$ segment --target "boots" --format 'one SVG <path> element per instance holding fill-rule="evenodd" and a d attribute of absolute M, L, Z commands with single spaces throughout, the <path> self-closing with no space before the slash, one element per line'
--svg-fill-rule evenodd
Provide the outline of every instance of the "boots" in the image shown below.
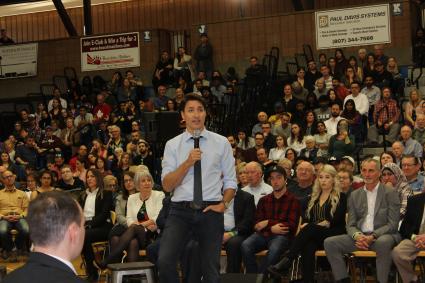
<path fill-rule="evenodd" d="M 290 268 L 293 260 L 288 257 L 284 256 L 278 263 L 269 267 L 268 270 L 271 274 L 277 277 L 283 277 L 285 274 Z"/>

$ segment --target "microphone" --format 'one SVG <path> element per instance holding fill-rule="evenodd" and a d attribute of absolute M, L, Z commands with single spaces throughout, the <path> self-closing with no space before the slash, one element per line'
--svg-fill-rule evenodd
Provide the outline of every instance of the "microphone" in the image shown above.
<path fill-rule="evenodd" d="M 201 135 L 201 130 L 197 129 L 195 129 L 193 133 L 194 144 L 194 148 L 199 148 L 199 142 Z"/>

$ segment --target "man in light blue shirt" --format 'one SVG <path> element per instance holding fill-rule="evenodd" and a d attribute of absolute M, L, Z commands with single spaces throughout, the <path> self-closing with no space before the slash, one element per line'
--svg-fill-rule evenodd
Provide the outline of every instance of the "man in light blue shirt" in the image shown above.
<path fill-rule="evenodd" d="M 237 185 L 236 181 L 235 162 L 230 144 L 226 138 L 205 129 L 206 104 L 202 97 L 188 93 L 182 103 L 181 114 L 186 123 L 186 131 L 178 136 L 168 141 L 165 147 L 162 165 L 162 184 L 165 191 L 173 192 L 169 215 L 163 232 L 159 254 L 158 263 L 160 281 L 164 283 L 178 283 L 179 279 L 176 266 L 183 248 L 183 244 L 192 232 L 199 245 L 201 252 L 201 258 L 203 282 L 214 283 L 220 282 L 219 266 L 221 246 L 223 238 L 224 224 L 223 212 L 228 208 L 234 196 Z M 195 174 L 197 160 L 201 163 L 201 174 L 200 183 L 197 182 L 198 175 Z M 195 138 L 199 138 L 199 148 L 194 148 Z M 199 205 L 199 189 L 201 193 L 201 205 Z M 200 137 L 195 134 L 200 131 Z"/>
<path fill-rule="evenodd" d="M 400 133 L 400 135 L 401 141 L 404 146 L 404 149 L 403 154 L 406 155 L 413 155 L 418 158 L 421 158 L 423 153 L 423 148 L 419 142 L 413 139 L 412 138 L 412 130 L 409 126 L 405 125 L 401 128 Z"/>

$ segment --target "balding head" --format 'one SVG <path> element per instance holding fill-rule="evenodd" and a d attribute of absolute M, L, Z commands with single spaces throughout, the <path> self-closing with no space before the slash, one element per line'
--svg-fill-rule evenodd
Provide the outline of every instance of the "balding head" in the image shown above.
<path fill-rule="evenodd" d="M 416 125 L 416 127 L 421 129 L 425 128 L 425 115 L 423 114 L 417 114 Z"/>
<path fill-rule="evenodd" d="M 412 135 L 412 130 L 409 126 L 405 125 L 401 128 L 400 133 L 400 135 L 403 141 L 407 141 Z"/>
<path fill-rule="evenodd" d="M 15 176 L 9 169 L 8 171 L 5 167 L 5 170 L 1 172 L 1 176 L 5 187 L 7 188 L 5 189 L 10 189 L 14 188 Z M 3 165 L 2 167 L 4 167 Z"/>
<path fill-rule="evenodd" d="M 115 125 L 112 125 L 110 128 L 110 133 L 111 133 L 113 138 L 115 139 L 119 139 L 121 134 L 121 131 L 119 127 Z"/>
<path fill-rule="evenodd" d="M 263 174 L 262 170 L 262 166 L 257 162 L 251 162 L 246 165 L 245 169 L 246 175 L 247 173 L 248 181 L 250 186 L 255 187 L 259 185 L 261 183 Z"/>
<path fill-rule="evenodd" d="M 260 163 L 264 163 L 269 160 L 268 159 L 267 152 L 265 148 L 261 148 L 257 149 L 257 158 Z"/>
<path fill-rule="evenodd" d="M 305 161 L 301 161 L 298 165 L 296 169 L 296 172 L 298 183 L 305 186 L 313 183 L 314 179 L 315 170 L 313 165 L 309 162 Z"/>
<path fill-rule="evenodd" d="M 268 118 L 268 117 L 267 113 L 266 113 L 262 111 L 258 113 L 257 117 L 259 122 L 262 123 L 266 122 Z"/>
<path fill-rule="evenodd" d="M 404 148 L 403 144 L 399 141 L 395 141 L 392 145 L 392 151 L 398 160 L 400 160 L 402 156 L 404 149 Z"/>

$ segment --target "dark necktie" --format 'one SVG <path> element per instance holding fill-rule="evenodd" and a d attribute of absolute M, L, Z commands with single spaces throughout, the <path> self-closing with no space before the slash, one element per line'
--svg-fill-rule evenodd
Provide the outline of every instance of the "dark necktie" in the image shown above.
<path fill-rule="evenodd" d="M 202 175 L 201 164 L 201 160 L 199 160 L 195 162 L 194 167 L 194 194 L 193 203 L 195 208 L 200 209 L 202 206 L 203 201 L 202 190 Z M 199 148 L 199 141 L 200 137 L 195 138 L 194 136 L 194 148 Z"/>

